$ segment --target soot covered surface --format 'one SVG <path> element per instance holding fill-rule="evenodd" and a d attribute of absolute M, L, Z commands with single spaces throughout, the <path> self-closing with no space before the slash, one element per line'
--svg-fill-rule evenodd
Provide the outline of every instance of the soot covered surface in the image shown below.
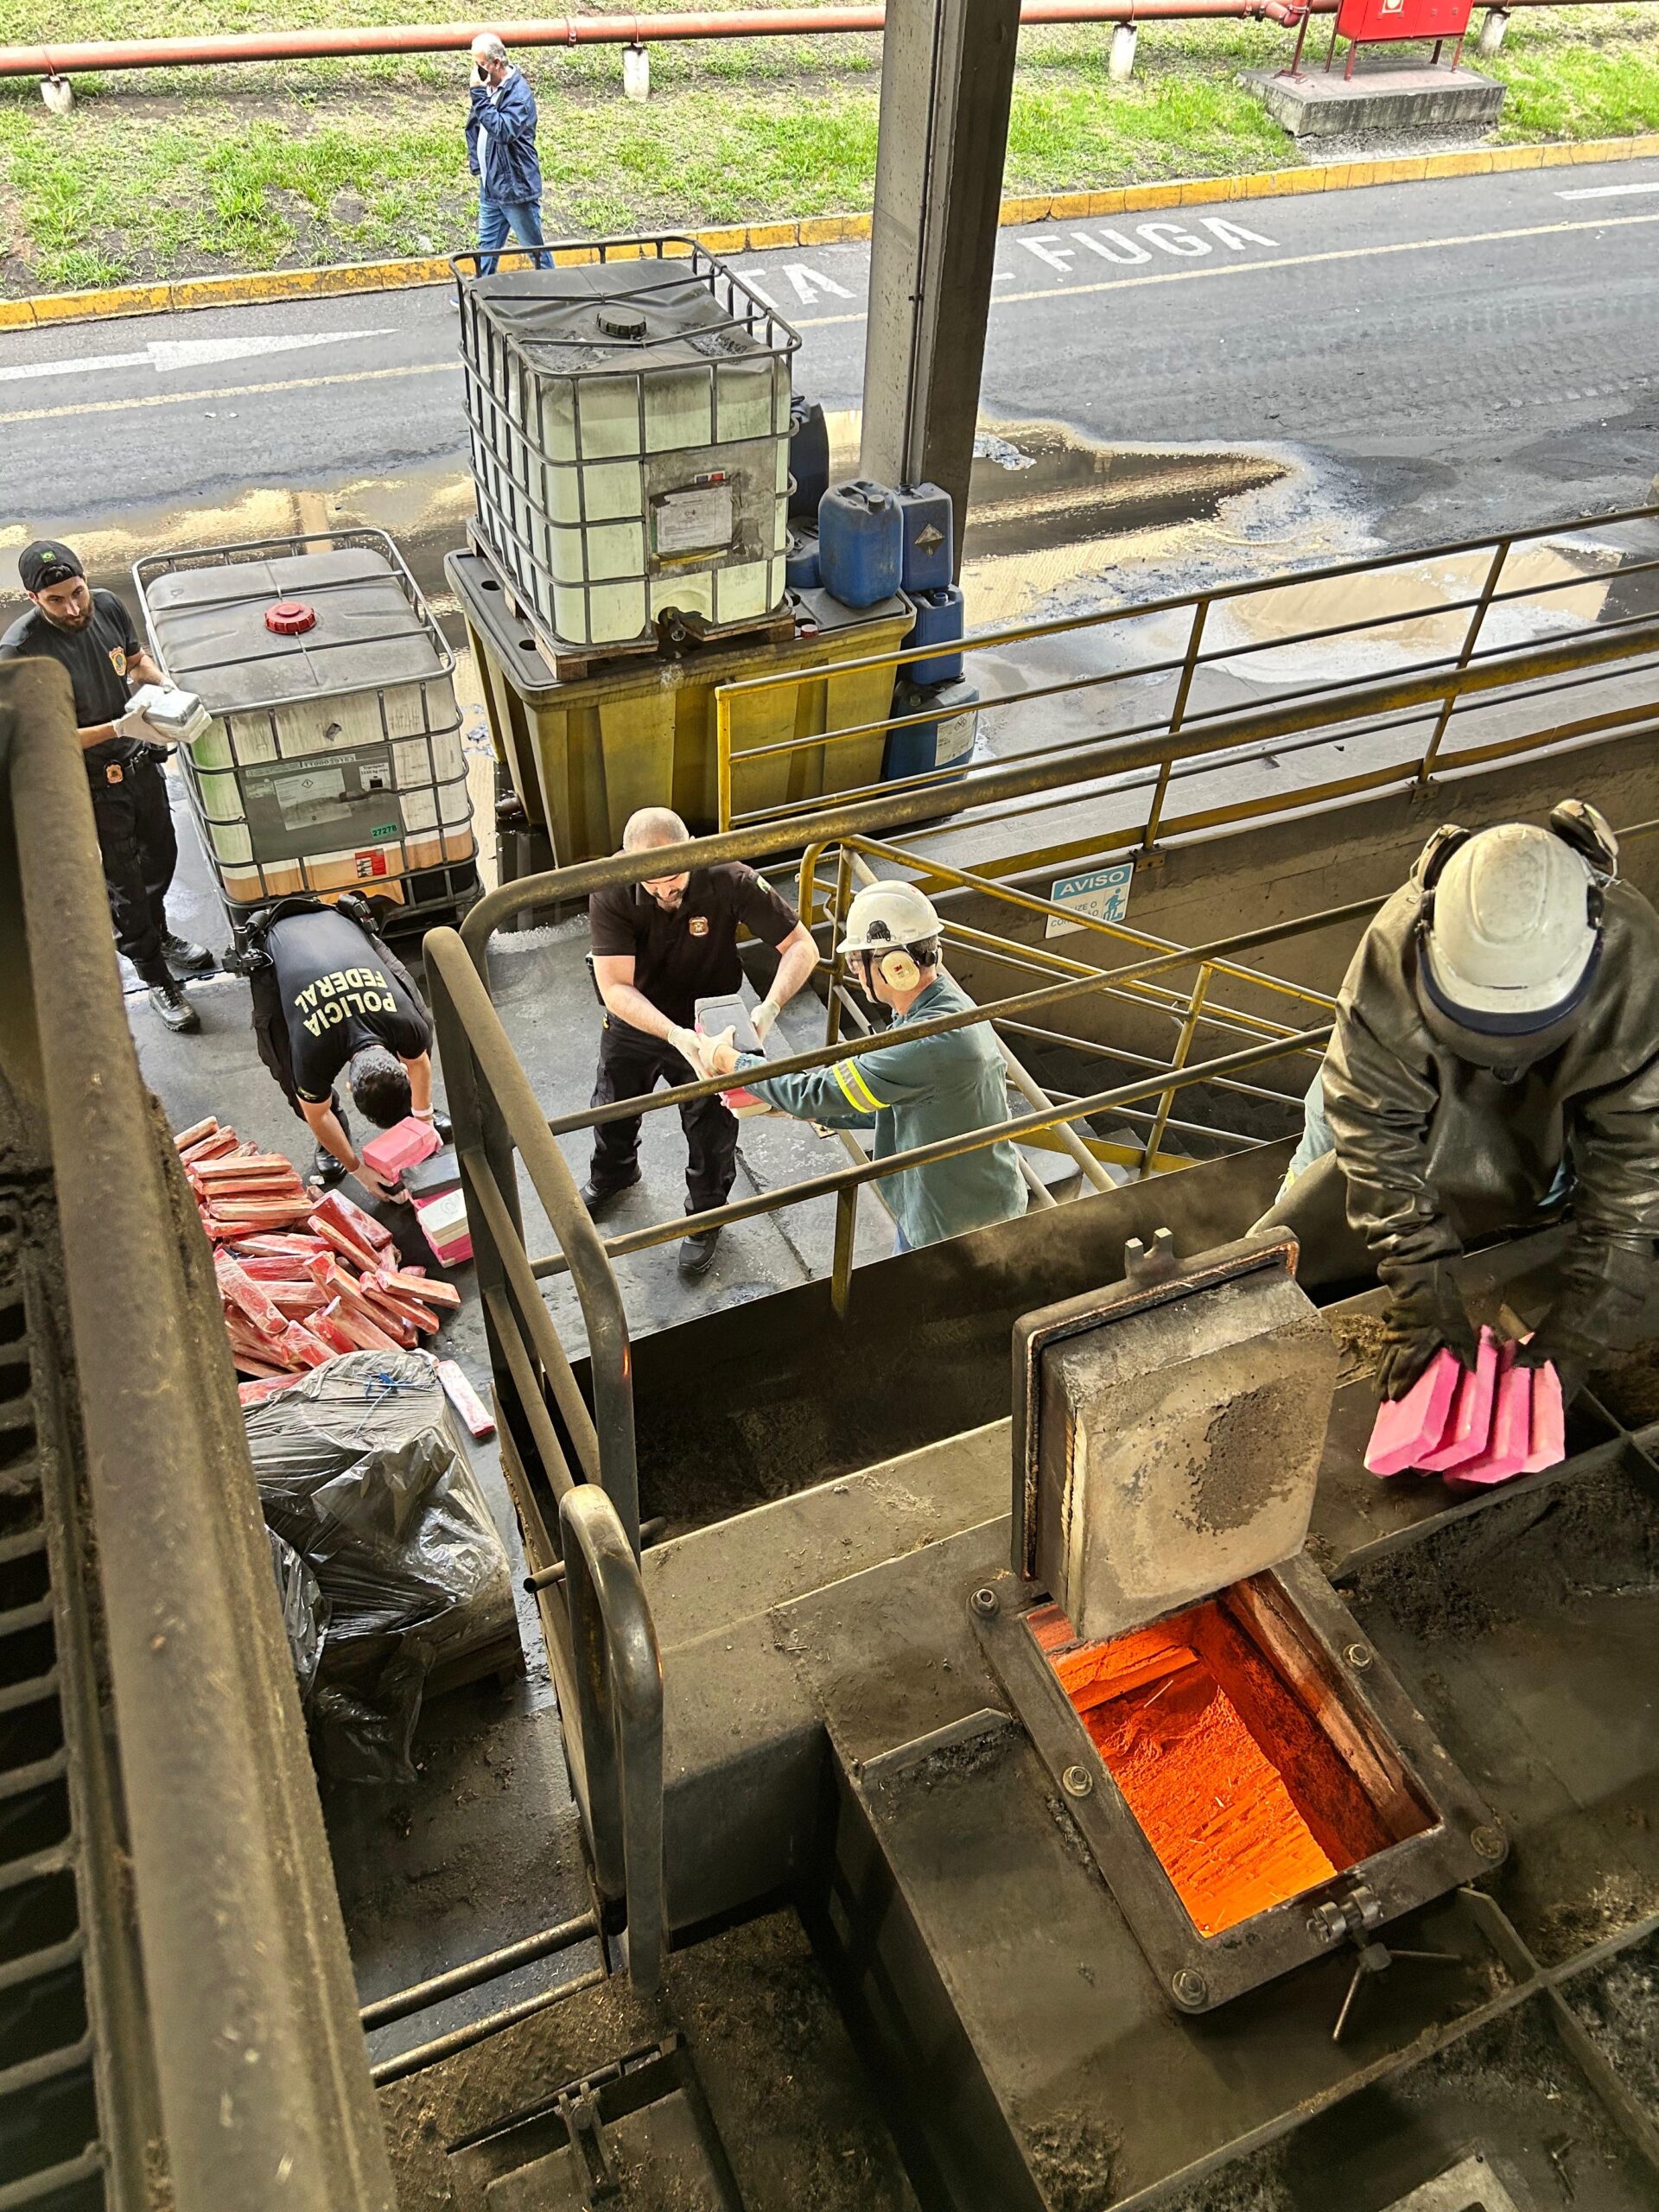
<path fill-rule="evenodd" d="M 1354 1577 L 1349 1601 L 1382 1654 L 1403 1677 L 1453 1759 L 1495 1808 L 1510 1840 L 1510 1858 L 1491 1879 L 1494 1894 L 1544 1965 L 1559 1965 L 1659 1910 L 1659 1766 L 1650 1716 L 1659 1701 L 1659 1495 L 1651 1469 L 1627 1447 L 1623 1461 L 1564 1470 L 1559 1484 L 1502 1498 L 1362 1567 Z"/>

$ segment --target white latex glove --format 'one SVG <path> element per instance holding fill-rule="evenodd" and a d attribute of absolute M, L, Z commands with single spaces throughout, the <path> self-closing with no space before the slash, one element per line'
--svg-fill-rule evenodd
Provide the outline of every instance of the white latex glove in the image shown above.
<path fill-rule="evenodd" d="M 703 1067 L 701 1057 L 702 1040 L 695 1031 L 677 1026 L 671 1026 L 667 1033 L 667 1040 L 693 1068 L 700 1077 L 710 1072 Z"/>
<path fill-rule="evenodd" d="M 164 742 L 149 722 L 141 708 L 131 708 L 116 720 L 113 726 L 117 735 L 130 741 L 147 743 Z"/>
<path fill-rule="evenodd" d="M 734 1046 L 734 1029 L 730 1027 L 716 1037 L 701 1039 L 701 1062 L 704 1074 L 710 1077 L 728 1076 L 735 1071 L 738 1057 Z"/>
<path fill-rule="evenodd" d="M 763 1046 L 779 1017 L 781 1008 L 768 997 L 757 1006 L 753 1015 L 753 1024 L 758 1040 Z"/>

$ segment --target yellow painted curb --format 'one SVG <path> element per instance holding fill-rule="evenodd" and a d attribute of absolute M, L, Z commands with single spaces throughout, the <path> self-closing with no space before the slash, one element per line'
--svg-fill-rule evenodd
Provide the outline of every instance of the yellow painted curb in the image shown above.
<path fill-rule="evenodd" d="M 1085 219 L 1370 187 L 1659 156 L 1659 133 L 1612 140 L 1491 148 L 1422 156 L 1306 166 L 1237 175 L 1004 198 L 999 215 L 1003 226 Z M 429 257 L 310 269 L 238 274 L 0 300 L 0 332 L 203 308 L 319 298 L 439 284 L 451 278 L 447 258 Z M 817 246 L 867 238 L 872 228 L 868 213 L 849 213 L 780 222 L 714 227 L 690 233 L 705 250 L 720 254 Z M 575 245 L 558 253 L 561 264 L 594 259 L 593 250 Z"/>

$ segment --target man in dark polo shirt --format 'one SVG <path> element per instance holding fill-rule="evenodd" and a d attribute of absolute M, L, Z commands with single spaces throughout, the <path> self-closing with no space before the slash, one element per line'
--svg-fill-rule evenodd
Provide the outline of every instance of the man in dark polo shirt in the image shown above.
<path fill-rule="evenodd" d="M 111 592 L 88 589 L 79 557 L 60 543 L 37 540 L 18 556 L 18 576 L 34 607 L 0 639 L 0 659 L 51 658 L 65 668 L 73 686 L 79 736 L 89 780 L 111 913 L 118 944 L 148 988 L 151 1007 L 169 1029 L 181 1032 L 199 1029 L 200 1018 L 185 996 L 175 973 L 195 973 L 213 967 L 211 952 L 175 936 L 168 926 L 164 904 L 178 855 L 162 762 L 168 753 L 142 715 L 129 710 L 131 683 L 162 685 L 165 678 L 141 644 L 127 607 Z"/>
<path fill-rule="evenodd" d="M 779 956 L 776 976 L 753 1020 L 763 1042 L 781 1009 L 810 976 L 817 962 L 813 939 L 791 907 L 746 865 L 724 864 L 602 890 L 589 899 L 589 922 L 595 979 L 606 1007 L 593 1105 L 648 1095 L 661 1082 L 677 1086 L 700 1075 L 690 1046 L 697 998 L 735 994 L 743 981 L 736 942 L 744 926 Z M 737 1122 L 715 1094 L 680 1107 L 688 1149 L 688 1215 L 717 1208 L 728 1199 L 734 1176 Z M 581 1195 L 595 1217 L 624 1190 L 639 1182 L 639 1116 L 598 1126 L 589 1178 Z M 632 853 L 683 843 L 690 834 L 677 814 L 655 807 L 635 813 L 625 828 L 623 851 Z M 712 1261 L 719 1231 L 688 1235 L 681 1248 L 679 1272 L 689 1278 L 703 1274 Z"/>
<path fill-rule="evenodd" d="M 333 906 L 308 893 L 287 899 L 264 912 L 250 928 L 248 954 L 254 1031 L 259 1056 L 317 1140 L 315 1172 L 327 1183 L 349 1172 L 378 1196 L 391 1193 L 357 1154 L 346 1116 L 334 1095 L 336 1078 L 346 1071 L 356 1109 L 376 1128 L 389 1128 L 410 1116 L 433 1122 L 430 1017 L 410 976 L 374 931 L 367 905 L 349 893 Z"/>

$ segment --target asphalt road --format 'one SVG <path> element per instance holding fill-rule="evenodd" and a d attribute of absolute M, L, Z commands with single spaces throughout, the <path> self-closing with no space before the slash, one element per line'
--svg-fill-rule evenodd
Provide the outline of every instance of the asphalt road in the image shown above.
<path fill-rule="evenodd" d="M 1385 544 L 1418 543 L 1643 501 L 1654 480 L 1659 391 L 1659 162 L 1531 172 L 1248 203 L 1215 213 L 1003 232 L 981 407 L 988 421 L 1054 419 L 1096 444 L 1263 446 L 1294 454 L 1321 490 Z M 252 535 L 274 502 L 314 493 L 313 528 L 346 486 L 353 515 L 453 543 L 465 498 L 455 321 L 444 291 L 426 289 L 306 303 L 213 310 L 10 336 L 0 345 L 0 550 L 43 530 L 117 545 L 188 537 L 202 512 Z M 744 257 L 739 264 L 801 330 L 798 385 L 836 408 L 860 400 L 868 246 L 849 245 Z"/>

